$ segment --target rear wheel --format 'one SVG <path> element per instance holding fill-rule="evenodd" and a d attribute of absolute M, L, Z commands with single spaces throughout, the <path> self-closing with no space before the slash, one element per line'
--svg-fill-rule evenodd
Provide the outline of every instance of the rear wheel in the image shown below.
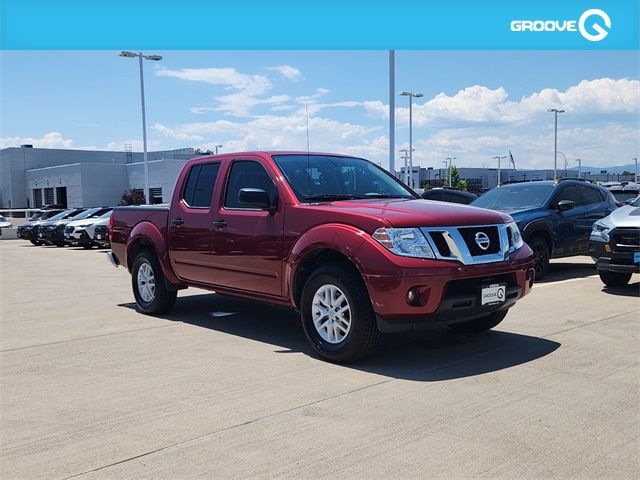
<path fill-rule="evenodd" d="M 546 275 L 549 266 L 550 254 L 549 247 L 546 241 L 541 236 L 536 236 L 528 243 L 534 254 L 535 280 L 541 280 Z"/>
<path fill-rule="evenodd" d="M 177 291 L 167 289 L 161 267 L 154 253 L 144 250 L 138 254 L 134 260 L 132 268 L 132 286 L 138 309 L 143 313 L 153 315 L 160 315 L 169 312 L 173 307 L 175 303 L 177 295 Z"/>
<path fill-rule="evenodd" d="M 30 241 L 33 245 L 38 246 L 42 245 L 42 243 L 36 240 L 30 240 Z"/>
<path fill-rule="evenodd" d="M 371 352 L 377 345 L 381 338 L 366 287 L 357 271 L 338 265 L 327 265 L 314 272 L 304 287 L 301 302 L 301 315 L 304 332 L 314 351 L 327 360 L 341 363 L 352 362 L 361 358 Z"/>
<path fill-rule="evenodd" d="M 626 286 L 631 278 L 632 274 L 629 272 L 614 272 L 610 271 L 600 270 L 598 272 L 601 280 L 606 286 L 613 287 L 621 287 Z"/>
<path fill-rule="evenodd" d="M 449 327 L 457 331 L 468 333 L 479 333 L 487 331 L 493 328 L 502 322 L 508 312 L 508 309 L 501 311 L 495 312 L 487 316 L 459 323 L 450 324 Z"/>

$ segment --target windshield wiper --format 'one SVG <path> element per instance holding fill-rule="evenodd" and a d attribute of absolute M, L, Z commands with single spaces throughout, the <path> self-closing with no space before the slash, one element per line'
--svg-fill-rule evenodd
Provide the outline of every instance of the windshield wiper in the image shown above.
<path fill-rule="evenodd" d="M 346 200 L 354 199 L 356 197 L 354 195 L 340 194 L 330 194 L 304 195 L 304 200 L 312 201 L 316 200 L 320 201 L 325 200 L 327 201 Z"/>
<path fill-rule="evenodd" d="M 398 198 L 413 198 L 412 196 L 406 195 L 381 194 L 373 193 L 372 194 L 368 194 L 356 197 L 359 199 L 377 199 Z"/>

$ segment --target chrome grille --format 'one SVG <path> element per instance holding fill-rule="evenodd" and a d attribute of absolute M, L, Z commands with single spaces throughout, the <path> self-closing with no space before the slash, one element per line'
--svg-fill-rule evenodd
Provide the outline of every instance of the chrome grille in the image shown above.
<path fill-rule="evenodd" d="M 489 263 L 503 261 L 507 258 L 511 251 L 509 236 L 506 224 L 495 225 L 444 227 L 426 227 L 420 228 L 431 246 L 437 259 L 446 260 L 455 260 L 467 265 Z M 476 240 L 476 235 L 480 232 L 484 233 L 488 239 L 488 244 L 486 250 L 482 249 Z"/>

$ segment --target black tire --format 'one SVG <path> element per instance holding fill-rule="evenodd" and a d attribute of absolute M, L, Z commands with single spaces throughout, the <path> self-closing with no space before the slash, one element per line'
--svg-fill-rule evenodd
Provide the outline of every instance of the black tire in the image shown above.
<path fill-rule="evenodd" d="M 615 272 L 611 271 L 599 270 L 598 273 L 602 282 L 609 287 L 623 287 L 627 285 L 631 278 L 632 273 L 628 272 Z"/>
<path fill-rule="evenodd" d="M 381 334 L 377 327 L 376 319 L 371 304 L 370 298 L 363 281 L 358 272 L 353 269 L 339 265 L 328 265 L 318 269 L 310 276 L 303 289 L 301 301 L 301 318 L 304 331 L 308 341 L 315 352 L 328 361 L 339 363 L 346 363 L 355 361 L 370 353 L 380 342 Z M 314 297 L 320 289 L 329 286 L 334 286 L 342 292 L 346 298 L 350 325 L 344 338 L 338 343 L 332 343 L 323 338 L 314 324 L 312 310 Z"/>
<path fill-rule="evenodd" d="M 545 239 L 539 236 L 535 236 L 528 243 L 534 254 L 535 281 L 538 281 L 543 279 L 547 272 L 549 267 L 550 254 L 549 247 Z"/>
<path fill-rule="evenodd" d="M 30 240 L 30 241 L 34 246 L 38 246 L 42 245 L 42 243 L 36 240 L 32 240 L 34 239 Z"/>
<path fill-rule="evenodd" d="M 59 248 L 65 247 L 65 243 L 63 242 L 57 242 L 53 244 L 55 245 L 55 246 Z"/>
<path fill-rule="evenodd" d="M 464 322 L 449 324 L 449 327 L 454 330 L 466 333 L 479 333 L 487 331 L 498 325 L 506 317 L 508 310 L 509 309 L 492 313 L 487 316 Z"/>
<path fill-rule="evenodd" d="M 177 295 L 177 291 L 167 289 L 161 267 L 154 253 L 147 250 L 142 250 L 135 258 L 133 262 L 131 274 L 133 291 L 138 310 L 142 313 L 152 315 L 161 315 L 170 311 L 173 307 L 176 301 Z M 139 289 L 138 276 L 139 270 L 143 265 L 147 265 L 152 269 L 154 280 L 154 286 L 152 295 L 150 299 L 145 300 Z"/>
<path fill-rule="evenodd" d="M 85 249 L 91 249 L 93 248 L 93 244 L 84 244 L 81 246 Z"/>

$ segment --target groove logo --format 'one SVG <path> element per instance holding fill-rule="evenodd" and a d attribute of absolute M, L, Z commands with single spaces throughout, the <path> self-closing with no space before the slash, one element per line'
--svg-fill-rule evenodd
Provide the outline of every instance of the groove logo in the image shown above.
<path fill-rule="evenodd" d="M 595 42 L 603 40 L 608 34 L 611 27 L 611 20 L 608 14 L 602 10 L 598 9 L 587 9 L 577 20 L 512 20 L 510 24 L 510 30 L 513 32 L 574 32 L 578 31 L 588 41 Z"/>

